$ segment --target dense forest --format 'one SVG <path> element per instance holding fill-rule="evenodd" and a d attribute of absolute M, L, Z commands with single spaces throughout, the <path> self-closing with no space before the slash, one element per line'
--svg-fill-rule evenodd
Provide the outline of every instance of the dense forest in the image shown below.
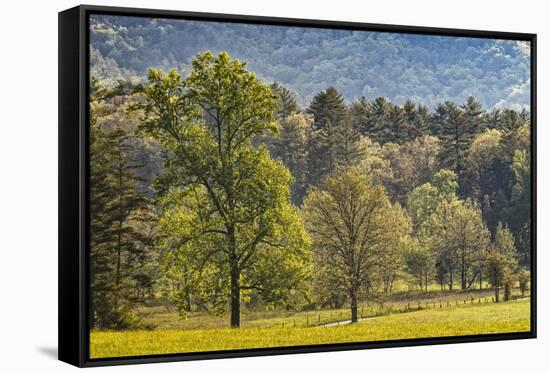
<path fill-rule="evenodd" d="M 241 309 L 293 309 L 338 308 L 349 304 L 353 322 L 357 320 L 357 304 L 364 300 L 378 301 L 393 291 L 396 281 L 405 281 L 412 290 L 427 291 L 430 284 L 448 290 L 493 287 L 497 303 L 504 288 L 504 300 L 509 300 L 511 287 L 526 288 L 529 278 L 531 223 L 531 149 L 530 112 L 508 108 L 486 110 L 472 95 L 463 102 L 444 101 L 430 108 L 410 98 L 399 105 L 384 97 L 347 101 L 337 89 L 328 85 L 314 94 L 307 105 L 301 105 L 296 93 L 281 83 L 264 81 L 248 70 L 246 61 L 231 59 L 227 53 L 196 55 L 185 73 L 149 68 L 147 78 L 136 84 L 126 80 L 111 85 L 93 77 L 90 92 L 90 206 L 91 220 L 90 263 L 91 287 L 90 328 L 119 329 L 139 327 L 140 321 L 132 310 L 154 298 L 163 298 L 175 305 L 183 318 L 194 309 L 218 315 L 230 314 L 230 326 L 239 327 Z"/>
<path fill-rule="evenodd" d="M 216 54 L 225 50 L 234 58 L 248 61 L 248 68 L 264 81 L 277 81 L 293 91 L 299 104 L 307 107 L 315 94 L 329 86 L 336 87 L 348 103 L 364 96 L 370 101 L 382 96 L 396 104 L 403 105 L 407 99 L 434 109 L 438 103 L 446 100 L 461 103 L 472 94 L 486 109 L 495 106 L 519 110 L 530 105 L 530 49 L 528 43 L 515 41 L 343 30 L 251 24 L 93 15 L 90 20 L 91 70 L 96 77 L 112 87 L 118 79 L 144 83 L 149 68 L 154 67 L 167 71 L 173 68 L 186 75 L 192 70 L 191 62 L 197 53 L 208 50 Z"/>

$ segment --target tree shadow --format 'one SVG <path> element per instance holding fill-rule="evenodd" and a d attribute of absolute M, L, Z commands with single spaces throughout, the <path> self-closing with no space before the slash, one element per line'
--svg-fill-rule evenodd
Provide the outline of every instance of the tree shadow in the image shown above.
<path fill-rule="evenodd" d="M 58 358 L 58 350 L 57 346 L 51 347 L 38 347 L 37 350 L 38 351 L 49 358 L 57 360 Z"/>

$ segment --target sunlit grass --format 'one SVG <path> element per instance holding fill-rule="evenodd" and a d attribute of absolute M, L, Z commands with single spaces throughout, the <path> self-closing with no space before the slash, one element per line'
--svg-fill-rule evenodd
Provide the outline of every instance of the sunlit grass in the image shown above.
<path fill-rule="evenodd" d="M 491 302 L 494 295 L 493 290 L 486 290 L 442 292 L 437 290 L 427 292 L 418 292 L 396 293 L 385 299 L 383 307 L 376 303 L 363 303 L 358 306 L 359 315 L 365 318 L 390 313 L 400 313 L 408 309 L 446 307 L 448 302 L 451 307 L 458 305 L 470 304 L 472 299 L 477 303 Z M 296 312 L 291 310 L 260 311 L 243 309 L 241 326 L 245 328 L 250 327 L 281 326 L 310 326 L 351 319 L 350 307 L 346 306 L 340 309 L 328 309 Z M 223 328 L 229 325 L 229 315 L 220 317 L 204 312 L 190 312 L 185 319 L 181 318 L 173 306 L 157 306 L 143 306 L 139 308 L 137 314 L 141 319 L 145 329 L 194 329 Z M 513 294 L 519 296 L 519 290 L 514 289 Z"/>
<path fill-rule="evenodd" d="M 504 303 L 477 303 L 456 307 L 445 307 L 391 315 L 366 320 L 354 325 L 331 327 L 316 327 L 292 326 L 254 327 L 235 329 L 224 328 L 218 329 L 130 331 L 117 332 L 109 331 L 95 331 L 91 333 L 91 358 L 208 351 L 297 346 L 336 343 L 376 341 L 447 336 L 456 336 L 530 331 L 530 301 L 513 301 Z"/>

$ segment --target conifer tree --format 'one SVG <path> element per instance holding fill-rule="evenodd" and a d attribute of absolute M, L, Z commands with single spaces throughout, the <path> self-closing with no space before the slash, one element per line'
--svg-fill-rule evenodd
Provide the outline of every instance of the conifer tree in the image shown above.
<path fill-rule="evenodd" d="M 307 111 L 307 113 L 312 114 L 314 118 L 314 124 L 316 128 L 324 128 L 328 126 L 336 126 L 340 124 L 346 116 L 348 110 L 341 93 L 339 93 L 334 87 L 330 87 L 325 90 L 320 92 L 313 98 Z"/>
<path fill-rule="evenodd" d="M 293 114 L 300 112 L 300 108 L 296 100 L 295 94 L 285 87 L 277 82 L 273 82 L 270 86 L 271 91 L 277 96 L 278 110 L 277 108 L 276 115 L 278 120 L 282 120 Z"/>
<path fill-rule="evenodd" d="M 470 126 L 472 122 L 468 120 L 463 111 L 453 103 L 445 102 L 444 118 L 440 123 L 441 126 L 439 134 L 442 144 L 440 155 L 440 160 L 443 167 L 453 169 L 457 177 L 459 188 L 459 195 L 464 195 L 464 175 L 465 161 L 469 147 L 473 139 L 472 132 Z"/>
<path fill-rule="evenodd" d="M 135 301 L 135 275 L 144 262 L 150 238 L 140 227 L 141 223 L 148 218 L 147 201 L 139 191 L 138 184 L 142 179 L 134 172 L 140 165 L 134 164 L 129 156 L 132 151 L 127 132 L 119 123 L 110 128 L 102 123 L 101 117 L 108 115 L 101 101 L 109 96 L 109 91 L 95 87 L 96 96 L 92 96 L 92 105 L 90 135 L 90 285 L 91 297 L 89 319 L 91 328 L 101 328 L 122 329 L 134 326 L 137 322 L 131 311 Z"/>

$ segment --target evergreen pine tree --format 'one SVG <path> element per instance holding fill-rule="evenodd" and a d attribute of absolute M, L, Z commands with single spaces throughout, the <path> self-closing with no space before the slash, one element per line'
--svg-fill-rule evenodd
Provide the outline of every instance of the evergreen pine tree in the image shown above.
<path fill-rule="evenodd" d="M 278 109 L 276 113 L 277 119 L 281 120 L 286 118 L 292 114 L 300 112 L 300 108 L 296 100 L 295 94 L 285 87 L 277 82 L 273 82 L 270 86 L 272 92 L 277 95 Z"/>
<path fill-rule="evenodd" d="M 134 171 L 139 165 L 134 165 L 128 157 L 132 150 L 128 140 L 128 134 L 125 129 L 118 125 L 108 129 L 98 118 L 102 114 L 100 101 L 92 99 L 93 107 L 91 114 L 90 140 L 90 294 L 89 324 L 91 328 L 123 329 L 135 325 L 137 321 L 131 312 L 135 299 L 135 277 L 137 269 L 143 265 L 150 239 L 140 226 L 147 217 L 147 202 L 138 189 L 138 184 L 141 180 Z"/>
<path fill-rule="evenodd" d="M 453 170 L 457 176 L 459 187 L 459 195 L 464 195 L 464 173 L 465 161 L 468 149 L 473 139 L 472 132 L 470 126 L 472 122 L 468 120 L 463 111 L 452 102 L 446 102 L 445 107 L 446 117 L 440 122 L 441 126 L 439 136 L 442 142 L 440 155 L 440 159 L 442 166 Z"/>
<path fill-rule="evenodd" d="M 347 114 L 347 109 L 342 96 L 334 87 L 330 87 L 325 90 L 320 92 L 313 98 L 307 111 L 307 113 L 312 114 L 314 118 L 314 126 L 317 128 L 325 128 L 327 125 L 336 126 L 344 119 Z"/>

